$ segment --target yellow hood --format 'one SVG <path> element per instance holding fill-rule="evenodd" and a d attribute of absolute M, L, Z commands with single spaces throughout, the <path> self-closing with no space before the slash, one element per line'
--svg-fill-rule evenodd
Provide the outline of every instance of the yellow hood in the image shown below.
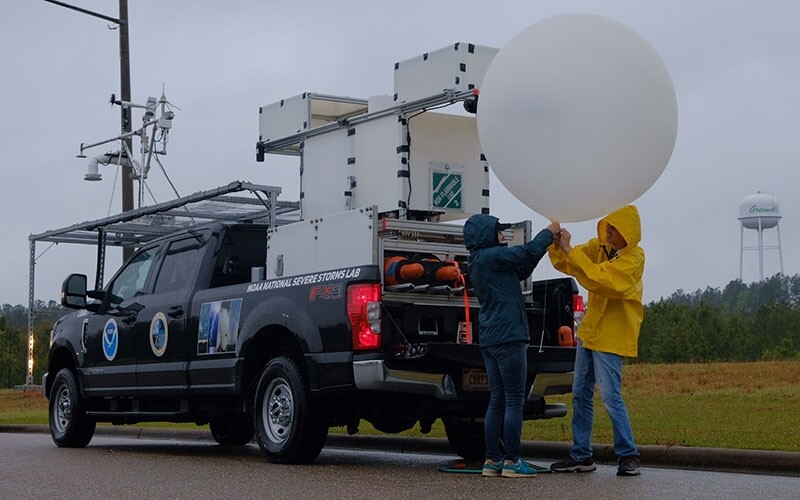
<path fill-rule="evenodd" d="M 628 245 L 636 246 L 641 240 L 641 225 L 638 210 L 634 205 L 628 205 L 609 214 L 598 222 L 597 227 L 598 237 L 602 243 L 606 244 L 606 229 L 609 224 L 616 228 L 625 239 Z"/>

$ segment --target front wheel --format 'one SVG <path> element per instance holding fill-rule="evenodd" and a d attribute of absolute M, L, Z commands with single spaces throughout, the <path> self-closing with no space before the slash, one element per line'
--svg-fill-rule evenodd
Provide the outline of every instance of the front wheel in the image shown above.
<path fill-rule="evenodd" d="M 256 439 L 262 451 L 272 463 L 306 464 L 314 460 L 320 453 L 326 440 L 328 428 L 327 423 L 306 387 L 299 370 L 291 359 L 284 357 L 276 357 L 268 363 L 259 381 L 254 407 Z"/>
<path fill-rule="evenodd" d="M 87 446 L 94 434 L 96 422 L 85 414 L 84 402 L 80 396 L 77 382 L 71 370 L 65 368 L 60 370 L 54 379 L 49 401 L 49 425 L 53 441 L 59 447 L 77 448 Z"/>

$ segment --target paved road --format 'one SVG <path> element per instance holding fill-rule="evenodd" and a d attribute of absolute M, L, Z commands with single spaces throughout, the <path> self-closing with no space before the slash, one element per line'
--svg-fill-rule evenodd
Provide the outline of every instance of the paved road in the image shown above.
<path fill-rule="evenodd" d="M 773 451 L 643 445 L 638 447 L 641 454 L 643 464 L 652 467 L 666 467 L 710 471 L 793 476 L 800 477 L 800 452 Z M 328 447 L 353 448 L 383 451 L 449 454 L 453 451 L 445 438 L 415 438 L 387 435 L 361 435 L 349 436 L 331 432 L 326 443 Z M 140 439 L 175 439 L 187 441 L 212 441 L 210 431 L 200 428 L 188 429 L 99 425 L 94 436 L 113 436 Z M 569 452 L 570 444 L 562 442 L 524 441 L 520 445 L 524 457 L 537 456 L 545 462 L 551 462 L 563 459 Z M 613 465 L 616 459 L 612 445 L 595 444 L 593 452 L 596 464 Z M 0 433 L 50 433 L 47 425 L 0 425 Z"/>
<path fill-rule="evenodd" d="M 477 475 L 440 473 L 436 468 L 456 462 L 455 455 L 389 452 L 327 447 L 313 464 L 306 466 L 273 465 L 264 459 L 255 445 L 227 449 L 206 440 L 132 439 L 127 437 L 97 435 L 86 449 L 59 449 L 54 446 L 49 435 L 40 433 L 0 433 L 0 499 L 53 499 L 96 498 L 100 499 L 269 498 L 371 499 L 466 498 L 590 498 L 594 500 L 629 498 L 656 499 L 783 499 L 800 498 L 800 488 L 796 477 L 755 475 L 648 468 L 643 468 L 642 477 L 618 478 L 613 466 L 600 466 L 597 472 L 589 474 L 544 474 L 532 479 L 483 478 Z"/>

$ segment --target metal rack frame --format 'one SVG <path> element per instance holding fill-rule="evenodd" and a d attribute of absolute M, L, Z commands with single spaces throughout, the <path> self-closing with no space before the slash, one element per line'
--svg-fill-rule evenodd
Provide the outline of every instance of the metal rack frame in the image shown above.
<path fill-rule="evenodd" d="M 95 288 L 102 288 L 107 246 L 124 247 L 140 246 L 152 240 L 193 225 L 214 221 L 240 222 L 245 221 L 265 223 L 272 227 L 299 221 L 299 202 L 277 201 L 282 188 L 239 181 L 234 181 L 225 186 L 195 193 L 169 201 L 124 212 L 111 216 L 30 235 L 28 328 L 28 371 L 24 388 L 35 388 L 32 371 L 33 349 L 33 333 L 36 245 L 41 242 L 97 245 L 97 263 Z"/>

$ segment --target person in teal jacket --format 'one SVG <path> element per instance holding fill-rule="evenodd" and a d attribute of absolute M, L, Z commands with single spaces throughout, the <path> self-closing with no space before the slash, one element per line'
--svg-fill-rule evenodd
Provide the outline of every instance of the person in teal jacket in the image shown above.
<path fill-rule="evenodd" d="M 527 370 L 527 349 L 530 338 L 527 318 L 520 282 L 530 275 L 553 241 L 560 228 L 556 222 L 541 231 L 530 241 L 522 245 L 508 247 L 504 244 L 503 232 L 509 225 L 500 223 L 496 217 L 484 214 L 475 214 L 468 219 L 463 230 L 465 245 L 470 253 L 468 261 L 469 275 L 480 305 L 478 339 L 488 378 L 490 397 L 484 424 L 486 447 L 486 457 L 482 474 L 489 477 L 532 477 L 537 471 L 521 458 L 520 445 Z M 500 450 L 501 432 L 504 454 Z"/>

